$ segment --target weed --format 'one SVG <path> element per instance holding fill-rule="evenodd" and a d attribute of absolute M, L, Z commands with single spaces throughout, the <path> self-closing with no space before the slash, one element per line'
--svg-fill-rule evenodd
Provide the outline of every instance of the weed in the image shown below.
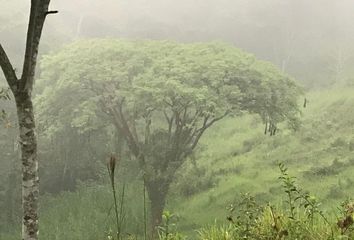
<path fill-rule="evenodd" d="M 124 215 L 124 204 L 125 188 L 125 184 L 123 184 L 123 187 L 121 192 L 120 199 L 117 198 L 116 188 L 115 181 L 115 171 L 118 161 L 117 163 L 117 158 L 112 154 L 109 161 L 107 165 L 107 169 L 109 174 L 112 191 L 114 202 L 114 207 L 116 222 L 116 226 L 117 230 L 116 234 L 116 240 L 121 240 L 122 238 L 122 228 L 124 221 L 125 216 Z M 108 239 L 110 239 L 114 240 L 115 238 L 114 239 L 113 235 L 110 230 L 108 237 Z"/>
<path fill-rule="evenodd" d="M 163 225 L 159 226 L 158 231 L 159 240 L 182 240 L 186 238 L 182 235 L 182 234 L 177 231 L 177 223 L 176 223 L 178 219 L 177 215 L 174 214 L 168 211 L 165 211 L 163 212 L 162 221 L 163 219 L 162 224 Z"/>

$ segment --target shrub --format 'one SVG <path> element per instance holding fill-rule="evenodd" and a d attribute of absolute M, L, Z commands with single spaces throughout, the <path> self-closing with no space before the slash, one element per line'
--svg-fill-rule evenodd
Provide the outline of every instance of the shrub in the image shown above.
<path fill-rule="evenodd" d="M 218 180 L 219 179 L 215 178 L 215 172 L 209 172 L 205 167 L 201 167 L 193 166 L 192 168 L 186 169 L 184 173 L 180 175 L 175 186 L 177 190 L 182 196 L 187 197 L 200 192 L 204 191 L 213 187 L 217 185 Z"/>
<path fill-rule="evenodd" d="M 216 224 L 209 226 L 198 231 L 198 233 L 199 239 L 204 240 L 230 240 L 237 239 L 237 236 L 235 228 L 230 224 L 228 225 L 219 226 Z"/>
<path fill-rule="evenodd" d="M 330 144 L 331 148 L 347 148 L 348 144 L 344 139 L 339 137 Z"/>
<path fill-rule="evenodd" d="M 281 173 L 279 180 L 281 181 L 283 190 L 287 197 L 285 206 L 285 210 L 278 209 L 270 205 L 262 206 L 257 203 L 256 198 L 249 194 L 244 194 L 239 202 L 230 206 L 227 218 L 230 224 L 219 226 L 215 225 L 201 230 L 199 234 L 200 239 L 206 240 L 217 239 L 244 239 L 253 240 L 286 239 L 293 240 L 298 239 L 307 240 L 334 239 L 334 231 L 331 224 L 325 215 L 320 209 L 320 202 L 314 197 L 296 185 L 296 179 L 288 174 L 287 170 L 284 165 L 280 164 L 279 166 Z"/>
<path fill-rule="evenodd" d="M 334 159 L 331 165 L 329 166 L 325 166 L 315 167 L 317 166 L 312 167 L 309 171 L 305 171 L 303 175 L 307 178 L 320 177 L 330 176 L 338 174 L 341 171 L 345 169 L 348 164 L 352 164 L 349 162 L 350 163 L 345 163 L 338 160 L 339 159 Z"/>
<path fill-rule="evenodd" d="M 164 211 L 162 217 L 162 224 L 163 225 L 159 226 L 158 232 L 159 240 L 182 240 L 186 238 L 182 235 L 182 234 L 177 231 L 177 228 L 178 216 L 168 211 Z"/>

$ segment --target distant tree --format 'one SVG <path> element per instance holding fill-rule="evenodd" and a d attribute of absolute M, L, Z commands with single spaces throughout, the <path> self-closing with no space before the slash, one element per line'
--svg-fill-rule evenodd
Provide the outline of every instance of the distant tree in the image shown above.
<path fill-rule="evenodd" d="M 238 116 L 244 113 L 254 113 L 260 115 L 264 123 L 268 124 L 272 133 L 279 122 L 286 121 L 294 128 L 298 125 L 298 113 L 297 98 L 301 91 L 289 76 L 284 75 L 272 65 L 266 62 L 259 61 L 253 56 L 228 45 L 216 43 L 194 44 L 179 44 L 172 42 L 100 40 L 78 42 L 65 48 L 56 54 L 46 56 L 42 63 L 42 73 L 40 84 L 43 91 L 38 97 L 38 113 L 50 119 L 47 124 L 50 129 L 63 127 L 63 122 L 84 131 L 94 124 L 110 123 L 125 141 L 130 151 L 138 161 L 140 168 L 143 172 L 147 190 L 151 204 L 152 220 L 152 227 L 159 226 L 169 189 L 177 171 L 195 149 L 206 130 L 227 116 Z"/>
<path fill-rule="evenodd" d="M 42 30 L 46 17 L 49 13 L 48 8 L 50 0 L 32 0 L 30 14 L 26 43 L 26 48 L 22 74 L 19 79 L 2 45 L 0 43 L 0 65 L 9 86 L 14 96 L 16 104 L 20 136 L 22 170 L 22 203 L 23 207 L 22 240 L 34 240 L 38 239 L 38 206 L 39 186 L 37 152 L 37 142 L 35 132 L 35 123 L 33 111 L 32 96 L 33 85 L 37 60 L 38 50 Z"/>

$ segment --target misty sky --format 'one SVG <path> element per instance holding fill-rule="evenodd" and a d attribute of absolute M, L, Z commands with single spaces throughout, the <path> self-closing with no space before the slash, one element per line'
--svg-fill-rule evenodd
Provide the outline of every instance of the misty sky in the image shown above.
<path fill-rule="evenodd" d="M 133 38 L 166 39 L 185 42 L 206 41 L 225 41 L 245 50 L 256 54 L 259 58 L 271 61 L 287 72 L 293 75 L 302 82 L 311 81 L 315 78 L 319 79 L 324 77 L 310 71 L 323 71 L 324 67 L 327 75 L 331 75 L 339 61 L 345 63 L 354 61 L 352 43 L 354 39 L 354 1 L 350 0 L 334 1 L 330 0 L 193 0 L 76 0 L 51 0 L 51 10 L 58 10 L 59 14 L 49 17 L 46 24 L 41 47 L 42 52 L 47 52 L 80 38 L 115 37 Z M 24 47 L 24 40 L 29 10 L 29 1 L 21 0 L 6 1 L 0 0 L 0 40 L 16 60 L 21 58 Z"/>

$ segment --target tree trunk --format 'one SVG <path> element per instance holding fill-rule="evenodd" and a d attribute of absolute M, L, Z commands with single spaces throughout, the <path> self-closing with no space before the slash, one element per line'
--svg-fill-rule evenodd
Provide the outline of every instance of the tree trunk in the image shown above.
<path fill-rule="evenodd" d="M 43 27 L 47 14 L 57 13 L 57 11 L 48 11 L 50 0 L 31 0 L 31 5 L 29 23 L 27 33 L 25 54 L 22 72 L 22 76 L 18 78 L 14 69 L 6 53 L 0 43 L 0 64 L 8 84 L 15 98 L 16 103 L 19 127 L 21 151 L 22 171 L 22 198 L 23 212 L 22 235 L 23 240 L 38 240 L 38 208 L 39 184 L 37 154 L 37 141 L 35 133 L 35 125 L 31 95 L 33 87 L 36 66 L 37 62 L 38 50 Z"/>
<path fill-rule="evenodd" d="M 152 227 L 155 229 L 162 224 L 162 216 L 165 205 L 165 195 L 161 194 L 160 196 L 150 197 L 149 196 L 151 203 L 151 217 Z"/>
<path fill-rule="evenodd" d="M 155 180 L 155 179 L 151 181 L 147 180 L 146 181 L 146 187 L 150 201 L 151 213 L 151 223 L 150 221 L 152 238 L 153 240 L 156 236 L 157 238 L 158 227 L 161 226 L 162 220 L 163 211 L 165 207 L 167 195 L 170 183 L 165 180 Z"/>
<path fill-rule="evenodd" d="M 30 94 L 26 91 L 15 94 L 18 117 L 21 150 L 22 172 L 22 195 L 23 215 L 22 234 L 22 238 L 26 240 L 34 240 L 38 239 L 38 207 L 39 185 L 37 151 L 37 142 L 35 132 L 35 124 L 33 112 L 33 106 Z"/>

